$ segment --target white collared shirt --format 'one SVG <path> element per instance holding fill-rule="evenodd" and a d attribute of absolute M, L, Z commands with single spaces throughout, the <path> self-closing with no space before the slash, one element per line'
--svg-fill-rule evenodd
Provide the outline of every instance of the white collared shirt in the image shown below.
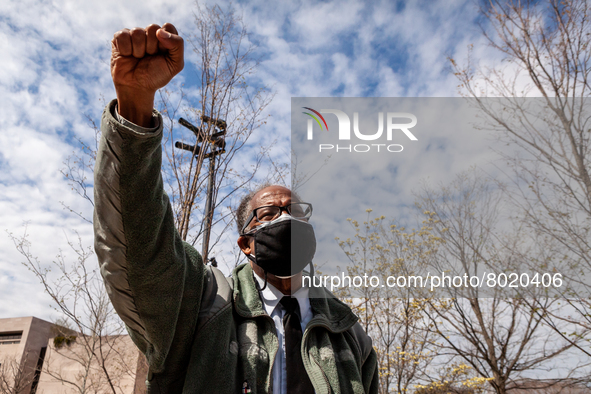
<path fill-rule="evenodd" d="M 273 378 L 273 393 L 280 394 L 287 394 L 285 343 L 283 320 L 285 309 L 279 303 L 284 294 L 269 283 L 267 281 L 267 286 L 260 294 L 263 304 L 264 310 L 274 321 L 279 344 L 279 348 L 274 361 L 272 374 Z M 310 290 L 306 287 L 302 287 L 291 296 L 297 299 L 300 310 L 302 332 L 304 332 L 305 328 L 313 316 L 308 295 Z M 259 284 L 261 289 L 264 285 L 264 279 L 253 273 L 254 278 Z"/>

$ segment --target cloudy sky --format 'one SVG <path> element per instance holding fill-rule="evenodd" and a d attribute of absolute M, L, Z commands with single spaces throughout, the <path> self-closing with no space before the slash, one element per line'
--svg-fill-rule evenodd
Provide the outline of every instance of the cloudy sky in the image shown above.
<path fill-rule="evenodd" d="M 50 320 L 57 316 L 37 279 L 22 264 L 23 260 L 9 235 L 22 238 L 26 227 L 31 252 L 45 268 L 62 250 L 69 260 L 76 259 L 67 243 L 79 235 L 85 248 L 92 247 L 92 226 L 62 207 L 68 206 L 85 217 L 91 217 L 92 205 L 73 192 L 61 172 L 69 156 L 80 151 L 80 141 L 92 144 L 94 133 L 89 121 L 98 122 L 105 101 L 114 98 L 108 63 L 112 34 L 121 28 L 173 22 L 182 36 L 194 32 L 193 17 L 194 3 L 190 1 L 136 1 L 106 0 L 99 2 L 71 0 L 7 0 L 0 3 L 0 46 L 3 60 L 0 64 L 0 269 L 0 318 L 31 315 Z M 485 43 L 478 25 L 478 14 L 473 2 L 456 0 L 399 2 L 389 1 L 303 1 L 272 3 L 264 1 L 238 2 L 234 5 L 242 15 L 262 63 L 250 83 L 255 86 L 268 85 L 276 94 L 266 113 L 271 119 L 253 140 L 253 145 L 272 139 L 279 140 L 273 155 L 288 162 L 290 147 L 290 109 L 292 97 L 456 97 L 458 83 L 450 71 L 447 56 L 464 60 L 469 45 L 474 44 L 474 57 L 491 64 L 501 60 Z M 196 89 L 194 70 L 187 66 L 175 81 L 185 83 L 185 90 Z M 92 192 L 92 175 L 88 173 L 88 192 Z M 446 151 L 438 153 L 438 160 L 445 160 Z M 398 179 L 399 187 L 403 190 L 405 179 Z M 194 55 L 187 50 L 189 63 Z"/>

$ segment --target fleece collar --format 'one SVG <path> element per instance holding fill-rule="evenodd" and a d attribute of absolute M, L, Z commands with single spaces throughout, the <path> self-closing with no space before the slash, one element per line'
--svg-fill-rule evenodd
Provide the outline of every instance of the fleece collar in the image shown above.
<path fill-rule="evenodd" d="M 310 323 L 314 322 L 327 328 L 331 331 L 336 333 L 344 331 L 350 328 L 356 323 L 358 319 L 348 306 L 339 300 L 331 293 L 323 287 L 312 287 L 310 290 L 310 303 L 314 318 Z M 250 264 L 246 263 L 235 268 L 232 275 L 234 279 L 233 302 L 236 312 L 243 317 L 252 318 L 259 316 L 266 315 L 260 296 L 256 287 L 252 269 Z"/>

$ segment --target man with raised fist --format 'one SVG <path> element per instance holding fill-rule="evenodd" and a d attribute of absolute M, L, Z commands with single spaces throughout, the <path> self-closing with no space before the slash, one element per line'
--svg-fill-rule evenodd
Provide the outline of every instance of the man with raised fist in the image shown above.
<path fill-rule="evenodd" d="M 149 369 L 147 384 L 149 393 L 378 393 L 377 359 L 370 340 L 349 308 L 323 288 L 301 287 L 303 266 L 311 262 L 315 248 L 314 232 L 308 222 L 312 207 L 293 196 L 290 190 L 279 186 L 264 187 L 245 197 L 239 210 L 239 246 L 252 262 L 236 267 L 231 278 L 226 278 L 218 269 L 203 264 L 201 257 L 193 247 L 181 240 L 174 226 L 174 216 L 161 177 L 161 159 L 162 117 L 153 109 L 155 93 L 184 68 L 183 41 L 173 24 L 117 31 L 112 41 L 111 72 L 117 96 L 104 111 L 101 124 L 102 134 L 95 166 L 95 248 L 110 299 L 134 341 L 147 358 Z M 302 241 L 298 246 L 299 254 L 291 255 L 291 231 L 302 232 Z"/>

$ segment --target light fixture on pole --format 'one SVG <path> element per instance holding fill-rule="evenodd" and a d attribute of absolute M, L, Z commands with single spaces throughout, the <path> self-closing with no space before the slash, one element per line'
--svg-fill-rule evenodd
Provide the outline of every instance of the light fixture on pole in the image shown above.
<path fill-rule="evenodd" d="M 213 265 L 218 266 L 215 257 L 208 259 L 208 253 L 213 215 L 213 193 L 215 178 L 215 157 L 225 153 L 225 134 L 227 130 L 227 123 L 223 120 L 217 119 L 202 115 L 201 117 L 202 121 L 209 124 L 218 130 L 220 130 L 208 136 L 201 130 L 183 118 L 179 118 L 179 124 L 189 129 L 195 134 L 197 141 L 195 145 L 186 144 L 179 141 L 175 141 L 175 147 L 184 150 L 191 152 L 194 156 L 199 156 L 201 149 L 207 149 L 206 143 L 209 143 L 209 152 L 203 155 L 203 159 L 209 159 L 209 165 L 208 182 L 204 217 L 205 225 L 202 247 L 202 258 L 205 263 L 209 262 Z M 197 144 L 204 142 L 201 146 Z"/>

